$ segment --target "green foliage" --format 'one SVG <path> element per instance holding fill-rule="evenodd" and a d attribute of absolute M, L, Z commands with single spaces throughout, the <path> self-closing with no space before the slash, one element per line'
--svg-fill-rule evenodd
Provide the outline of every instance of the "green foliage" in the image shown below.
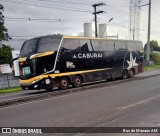
<path fill-rule="evenodd" d="M 12 57 L 11 52 L 13 49 L 9 46 L 3 44 L 2 41 L 8 40 L 11 39 L 8 34 L 8 29 L 5 27 L 4 22 L 3 10 L 4 12 L 3 8 L 4 9 L 3 5 L 0 4 L 0 64 L 9 63 L 11 61 Z"/>
<path fill-rule="evenodd" d="M 153 47 L 159 47 L 158 42 L 156 40 L 152 40 L 151 42 L 150 40 L 150 46 Z"/>
<path fill-rule="evenodd" d="M 4 26 L 4 22 L 3 9 L 3 5 L 0 4 L 0 42 L 4 40 L 7 40 L 11 39 L 8 34 L 8 29 Z"/>
<path fill-rule="evenodd" d="M 9 46 L 3 44 L 1 48 L 0 46 L 0 64 L 2 64 L 9 63 L 12 59 L 12 50 L 14 49 Z"/>
<path fill-rule="evenodd" d="M 160 48 L 159 44 L 158 44 L 157 40 L 153 40 L 151 41 L 150 42 L 150 47 L 153 48 L 155 47 Z M 145 49 L 147 45 L 148 44 L 145 44 Z"/>
<path fill-rule="evenodd" d="M 155 64 L 158 64 L 156 65 L 160 64 L 160 54 L 156 53 L 151 53 L 150 56 L 151 60 L 155 62 Z"/>

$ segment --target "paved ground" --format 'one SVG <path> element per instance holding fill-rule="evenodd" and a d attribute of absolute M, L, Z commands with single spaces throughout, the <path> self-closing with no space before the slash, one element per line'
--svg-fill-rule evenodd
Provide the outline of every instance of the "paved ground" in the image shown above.
<path fill-rule="evenodd" d="M 138 75 L 136 75 L 142 77 L 143 76 L 147 76 L 151 75 L 160 74 L 160 69 L 156 69 L 154 70 L 144 71 L 144 72 Z"/>
<path fill-rule="evenodd" d="M 92 127 L 92 126 L 97 127 L 160 127 L 160 90 L 160 76 L 156 77 L 143 80 L 129 82 L 114 86 L 95 89 L 89 90 L 87 91 L 70 94 L 65 95 L 50 99 L 13 106 L 0 109 L 0 126 L 15 127 L 50 127 L 57 126 L 55 127 L 78 126 L 83 127 L 87 126 Z M 126 136 L 147 136 L 151 134 L 129 134 Z M 98 135 L 116 136 L 122 136 L 125 134 L 100 134 Z M 96 135 L 98 134 L 68 134 L 71 135 L 92 135 Z M 158 136 L 157 134 L 152 134 L 154 136 Z"/>

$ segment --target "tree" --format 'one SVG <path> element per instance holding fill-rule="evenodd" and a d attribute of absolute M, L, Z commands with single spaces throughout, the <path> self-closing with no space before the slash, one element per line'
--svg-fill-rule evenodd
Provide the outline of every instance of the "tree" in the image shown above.
<path fill-rule="evenodd" d="M 155 48 L 160 48 L 159 44 L 158 44 L 157 40 L 153 40 L 151 41 L 150 42 L 150 46 L 153 50 Z M 147 48 L 147 44 L 146 43 L 144 48 Z"/>
<path fill-rule="evenodd" d="M 4 18 L 3 13 L 4 9 L 3 11 L 4 8 L 3 5 L 0 4 L 0 43 L 4 40 L 9 40 L 10 38 L 8 34 L 8 30 L 4 25 Z"/>
<path fill-rule="evenodd" d="M 12 50 L 14 49 L 9 46 L 3 44 L 0 48 L 0 64 L 10 63 L 10 62 L 12 59 Z"/>
<path fill-rule="evenodd" d="M 158 42 L 156 40 L 152 40 L 151 42 L 150 40 L 150 45 L 152 48 L 157 47 L 159 47 Z"/>
<path fill-rule="evenodd" d="M 0 4 L 0 64 L 9 63 L 12 59 L 12 55 L 11 53 L 13 49 L 9 46 L 6 45 L 1 42 L 4 41 L 11 39 L 8 34 L 8 30 L 4 25 L 4 21 L 3 10 L 4 12 L 3 8 L 4 9 L 3 5 Z"/>

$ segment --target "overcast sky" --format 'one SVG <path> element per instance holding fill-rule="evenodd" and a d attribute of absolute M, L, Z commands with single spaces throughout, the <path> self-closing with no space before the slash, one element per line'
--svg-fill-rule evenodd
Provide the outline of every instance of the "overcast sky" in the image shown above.
<path fill-rule="evenodd" d="M 113 17 L 113 20 L 108 24 L 107 31 L 107 35 L 118 35 L 120 39 L 129 39 L 129 33 L 128 29 L 129 23 L 129 0 L 106 0 L 102 1 L 96 0 L 83 0 L 79 1 L 73 0 L 17 0 L 1 0 L 1 3 L 4 7 L 5 25 L 8 29 L 9 34 L 13 39 L 7 44 L 9 44 L 16 49 L 20 49 L 23 42 L 27 39 L 34 37 L 51 34 L 56 34 L 58 33 L 66 35 L 83 35 L 83 23 L 89 22 L 93 22 L 93 32 L 94 30 L 94 17 L 92 13 L 93 9 L 92 4 L 102 2 L 106 3 L 106 6 L 99 7 L 98 10 L 103 10 L 107 13 L 98 15 L 98 22 L 103 23 L 108 22 L 109 19 Z M 160 10 L 158 10 L 160 6 L 160 0 L 152 0 L 152 20 L 151 35 L 151 39 L 158 40 L 160 43 Z M 140 39 L 145 44 L 147 40 L 147 34 L 148 6 L 142 8 L 141 12 Z M 149 0 L 142 0 L 142 4 L 147 4 Z"/>

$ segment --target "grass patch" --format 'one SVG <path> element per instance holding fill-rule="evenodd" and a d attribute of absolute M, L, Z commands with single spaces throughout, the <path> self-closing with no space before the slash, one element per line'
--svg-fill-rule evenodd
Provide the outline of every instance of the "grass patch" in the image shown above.
<path fill-rule="evenodd" d="M 160 65 L 155 65 L 153 66 L 145 66 L 144 69 L 145 71 L 155 69 L 160 69 Z"/>
<path fill-rule="evenodd" d="M 8 93 L 21 91 L 23 89 L 19 86 L 17 87 L 12 87 L 8 88 L 0 89 L 0 94 Z"/>

